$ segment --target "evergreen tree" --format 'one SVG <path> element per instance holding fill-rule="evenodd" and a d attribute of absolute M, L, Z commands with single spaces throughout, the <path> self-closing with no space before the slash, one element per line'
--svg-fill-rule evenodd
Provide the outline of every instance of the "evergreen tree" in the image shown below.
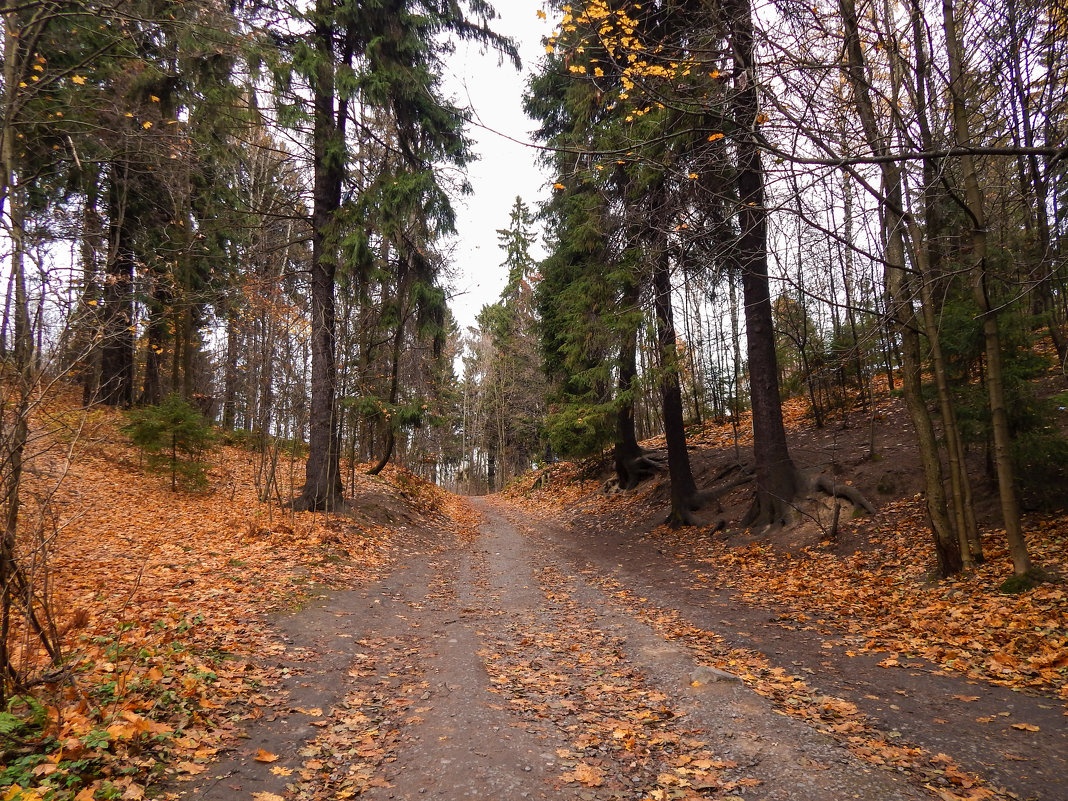
<path fill-rule="evenodd" d="M 285 40 L 289 71 L 279 71 L 283 88 L 298 76 L 307 83 L 311 98 L 306 110 L 312 126 L 312 194 L 311 333 L 312 355 L 309 452 L 304 489 L 295 506 L 305 509 L 330 509 L 341 503 L 340 450 L 337 398 L 335 280 L 344 255 L 367 245 L 367 231 L 347 229 L 343 201 L 345 186 L 351 182 L 357 200 L 370 182 L 363 176 L 351 176 L 350 130 L 362 136 L 368 120 L 388 121 L 387 137 L 396 148 L 392 180 L 385 189 L 399 199 L 398 228 L 407 224 L 406 210 L 423 209 L 446 224 L 452 222 L 446 194 L 436 178 L 436 165 L 463 166 L 470 158 L 462 110 L 442 98 L 440 86 L 441 62 L 449 36 L 484 42 L 515 58 L 515 48 L 488 28 L 494 10 L 481 0 L 470 2 L 471 20 L 458 3 L 441 4 L 427 0 L 389 0 L 371 5 L 350 0 L 317 0 L 312 10 L 288 9 L 292 19 L 306 21 L 311 36 L 297 35 Z M 406 241 L 398 263 L 410 265 L 423 241 Z M 396 247 L 398 239 L 383 230 L 382 235 Z"/>

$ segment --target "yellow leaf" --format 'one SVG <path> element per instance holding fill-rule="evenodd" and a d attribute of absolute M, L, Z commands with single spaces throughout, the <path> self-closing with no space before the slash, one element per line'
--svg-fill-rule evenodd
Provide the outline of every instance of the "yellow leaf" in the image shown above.
<path fill-rule="evenodd" d="M 712 142 L 724 138 L 725 135 L 722 133 L 713 133 L 708 137 L 708 141 Z"/>
<path fill-rule="evenodd" d="M 564 184 L 558 183 L 554 183 L 553 188 L 557 190 L 562 190 L 566 188 Z"/>
<path fill-rule="evenodd" d="M 150 101 L 156 103 L 160 102 L 160 98 L 159 97 L 154 95 L 150 95 Z"/>
<path fill-rule="evenodd" d="M 253 801 L 286 801 L 282 796 L 268 792 L 257 792 L 252 795 Z"/>
<path fill-rule="evenodd" d="M 153 125 L 154 124 L 150 121 L 145 121 L 142 125 L 142 126 L 145 130 L 150 129 Z"/>
<path fill-rule="evenodd" d="M 78 75 L 73 75 L 71 78 L 72 83 L 79 85 L 84 85 L 86 82 L 86 77 Z"/>
<path fill-rule="evenodd" d="M 547 18 L 546 13 L 542 10 L 538 9 L 540 10 L 535 11 L 538 18 L 544 20 Z"/>
<path fill-rule="evenodd" d="M 263 749 L 258 749 L 258 750 L 254 758 L 255 761 L 263 763 L 271 763 L 276 761 L 280 758 L 278 755 Z"/>
<path fill-rule="evenodd" d="M 575 782 L 590 787 L 598 787 L 604 784 L 604 779 L 602 771 L 599 767 L 580 762 L 572 771 L 561 775 L 561 779 L 566 782 Z"/>
<path fill-rule="evenodd" d="M 270 768 L 270 772 L 275 775 L 286 777 L 291 775 L 294 772 L 290 769 L 278 766 Z"/>
<path fill-rule="evenodd" d="M 1032 732 L 1036 732 L 1040 730 L 1040 727 L 1036 725 L 1025 723 L 1015 723 L 1010 726 L 1015 729 Z"/>

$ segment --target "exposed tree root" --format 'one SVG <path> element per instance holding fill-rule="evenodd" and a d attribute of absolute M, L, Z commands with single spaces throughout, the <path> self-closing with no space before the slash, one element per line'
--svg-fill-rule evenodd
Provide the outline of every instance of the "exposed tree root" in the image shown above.
<path fill-rule="evenodd" d="M 606 481 L 602 487 L 603 492 L 610 495 L 619 492 L 630 491 L 634 489 L 642 482 L 660 473 L 664 472 L 667 468 L 667 458 L 665 453 L 659 451 L 653 452 L 644 452 L 625 462 L 624 471 L 626 475 L 626 480 L 622 482 L 618 476 Z"/>
<path fill-rule="evenodd" d="M 876 514 L 877 510 L 863 494 L 853 486 L 836 482 L 831 478 L 822 474 L 817 474 L 811 478 L 811 489 L 819 490 L 834 498 L 844 498 L 852 503 L 855 507 L 862 508 L 870 514 Z"/>
<path fill-rule="evenodd" d="M 740 474 L 729 481 L 710 489 L 699 491 L 689 497 L 682 510 L 671 513 L 665 522 L 673 528 L 685 526 L 708 526 L 707 521 L 699 519 L 692 513 L 710 509 L 719 515 L 723 511 L 720 498 L 735 488 L 754 480 L 755 476 L 751 469 L 739 463 L 734 463 L 721 470 L 712 481 L 718 481 L 736 471 Z M 726 523 L 724 519 L 720 518 L 713 523 L 714 530 L 719 530 L 725 527 Z"/>
<path fill-rule="evenodd" d="M 739 523 L 743 528 L 758 529 L 791 526 L 805 502 L 823 495 L 838 499 L 844 499 L 873 515 L 877 511 L 868 499 L 856 488 L 819 473 L 811 474 L 794 469 L 778 492 L 763 491 L 758 487 L 750 507 Z M 714 491 L 720 495 L 741 484 L 755 479 L 755 475 L 750 473 L 743 479 L 735 479 Z M 726 527 L 726 521 L 722 519 L 716 522 L 717 529 Z"/>
<path fill-rule="evenodd" d="M 296 497 L 290 506 L 296 512 L 313 511 L 320 511 L 343 515 L 351 513 L 353 508 L 345 498 L 339 494 L 322 499 L 310 499 L 303 495 Z"/>

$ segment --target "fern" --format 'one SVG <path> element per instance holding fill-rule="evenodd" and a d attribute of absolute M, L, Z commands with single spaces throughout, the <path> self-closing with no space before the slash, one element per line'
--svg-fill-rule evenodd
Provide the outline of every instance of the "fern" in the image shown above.
<path fill-rule="evenodd" d="M 6 711 L 0 711 L 0 736 L 11 738 L 24 725 L 24 721 L 16 715 Z"/>

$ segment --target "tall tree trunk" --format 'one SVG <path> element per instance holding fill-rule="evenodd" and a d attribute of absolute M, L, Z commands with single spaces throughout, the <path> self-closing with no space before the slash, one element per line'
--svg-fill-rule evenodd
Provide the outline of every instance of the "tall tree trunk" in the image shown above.
<path fill-rule="evenodd" d="M 973 507 L 971 483 L 967 468 L 965 448 L 958 424 L 945 360 L 942 349 L 935 298 L 944 282 L 942 275 L 942 249 L 939 240 L 943 232 L 943 216 L 931 191 L 939 180 L 940 166 L 934 159 L 926 159 L 923 164 L 925 229 L 921 230 L 913 219 L 907 220 L 920 287 L 919 297 L 923 324 L 931 355 L 932 371 L 935 378 L 950 480 L 950 496 L 954 527 L 958 538 L 962 564 L 966 569 L 984 560 Z M 926 151 L 934 151 L 935 145 L 928 116 L 929 60 L 925 43 L 926 33 L 922 9 L 917 1 L 913 0 L 911 7 L 913 36 L 915 43 L 915 93 L 921 145 Z"/>
<path fill-rule="evenodd" d="M 120 408 L 131 406 L 133 399 L 134 355 L 135 339 L 133 312 L 133 285 L 135 258 L 130 240 L 132 223 L 128 213 L 126 191 L 128 164 L 123 162 L 112 165 L 109 198 L 109 249 L 103 298 L 104 312 L 103 340 L 101 347 L 100 401 Z"/>
<path fill-rule="evenodd" d="M 907 280 L 904 237 L 905 217 L 902 199 L 900 165 L 885 160 L 881 165 L 883 189 L 882 218 L 888 311 L 895 331 L 901 340 L 902 388 L 917 438 L 924 473 L 926 502 L 940 574 L 946 576 L 959 571 L 962 566 L 960 543 L 947 511 L 942 465 L 931 418 L 922 394 L 922 350 L 913 307 L 913 289 Z M 854 99 L 868 145 L 876 155 L 888 155 L 890 138 L 880 132 L 870 96 L 855 4 L 854 0 L 839 0 L 845 36 L 845 75 L 853 90 Z"/>
<path fill-rule="evenodd" d="M 74 337 L 79 376 L 83 387 L 83 405 L 88 406 L 97 399 L 100 374 L 100 350 L 96 346 L 100 331 L 100 319 L 98 275 L 98 258 L 103 249 L 102 220 L 97 208 L 99 185 L 98 177 L 94 174 L 86 188 L 82 220 L 81 241 L 81 255 L 83 282 L 80 303 L 81 322 L 79 335 Z"/>
<path fill-rule="evenodd" d="M 405 325 L 405 316 L 399 307 L 397 326 L 393 339 L 393 346 L 391 352 L 391 361 L 390 384 L 388 396 L 388 403 L 391 409 L 397 402 L 399 390 L 399 371 Z M 394 450 L 395 440 L 396 421 L 391 418 L 389 414 L 383 414 L 383 420 L 384 442 L 383 451 L 375 465 L 367 471 L 369 475 L 378 475 L 388 463 Z M 402 302 L 402 287 L 398 287 L 397 294 L 398 307 Z"/>
<path fill-rule="evenodd" d="M 661 242 L 656 243 L 662 248 L 652 255 L 654 302 L 657 325 L 657 348 L 659 359 L 659 382 L 668 460 L 671 508 L 667 522 L 673 527 L 693 524 L 692 507 L 696 494 L 696 484 L 693 477 L 687 448 L 676 332 L 674 327 L 669 256 Z"/>
<path fill-rule="evenodd" d="M 642 478 L 636 466 L 642 455 L 642 450 L 638 444 L 635 428 L 634 407 L 634 382 L 638 374 L 636 356 L 639 319 L 635 313 L 638 300 L 638 286 L 636 282 L 628 278 L 623 289 L 621 301 L 624 329 L 622 333 L 618 361 L 616 429 L 616 441 L 614 447 L 614 458 L 616 474 L 619 487 L 624 490 L 634 489 Z"/>
<path fill-rule="evenodd" d="M 226 356 L 224 367 L 224 385 L 221 424 L 224 429 L 232 431 L 235 425 L 238 369 L 238 330 L 236 309 L 229 309 L 226 316 L 226 331 L 227 335 Z"/>
<path fill-rule="evenodd" d="M 168 294 L 164 288 L 161 276 L 156 275 L 150 293 L 151 303 L 147 328 L 147 348 L 141 394 L 139 400 L 140 405 L 154 405 L 159 403 L 162 398 L 162 385 L 161 378 L 166 328 L 166 310 L 169 299 Z"/>
<path fill-rule="evenodd" d="M 728 20 L 735 73 L 734 115 L 739 131 L 736 141 L 737 155 L 738 220 L 740 232 L 736 248 L 736 257 L 742 280 L 753 426 L 756 492 L 753 503 L 742 522 L 746 526 L 778 525 L 787 522 L 802 481 L 788 451 L 782 413 L 767 262 L 767 211 L 764 204 L 765 199 L 763 166 L 756 138 L 759 109 L 750 0 L 725 0 L 724 7 Z"/>
<path fill-rule="evenodd" d="M 328 0 L 317 0 L 314 16 L 313 46 L 317 60 L 313 85 L 313 192 L 311 294 L 310 298 L 312 350 L 309 449 L 306 467 L 306 483 L 294 507 L 307 510 L 327 510 L 335 508 L 341 501 L 343 489 L 341 477 L 336 404 L 335 333 L 335 279 L 338 251 L 335 213 L 340 209 L 344 159 L 344 132 L 335 104 L 333 3 Z"/>
<path fill-rule="evenodd" d="M 1004 388 L 1004 375 L 997 310 L 992 307 L 989 296 L 986 259 L 987 251 L 986 233 L 987 223 L 983 197 L 973 156 L 965 152 L 961 157 L 961 169 L 965 187 L 967 211 L 972 220 L 971 237 L 974 293 L 982 321 L 986 362 L 986 376 L 1000 503 L 1015 575 L 1023 575 L 1031 569 L 1031 562 L 1022 529 L 1016 493 L 1011 448 L 1011 439 Z M 962 149 L 971 145 L 970 123 L 964 99 L 962 46 L 958 38 L 952 0 L 943 0 L 943 20 L 949 68 L 954 143 Z"/>

